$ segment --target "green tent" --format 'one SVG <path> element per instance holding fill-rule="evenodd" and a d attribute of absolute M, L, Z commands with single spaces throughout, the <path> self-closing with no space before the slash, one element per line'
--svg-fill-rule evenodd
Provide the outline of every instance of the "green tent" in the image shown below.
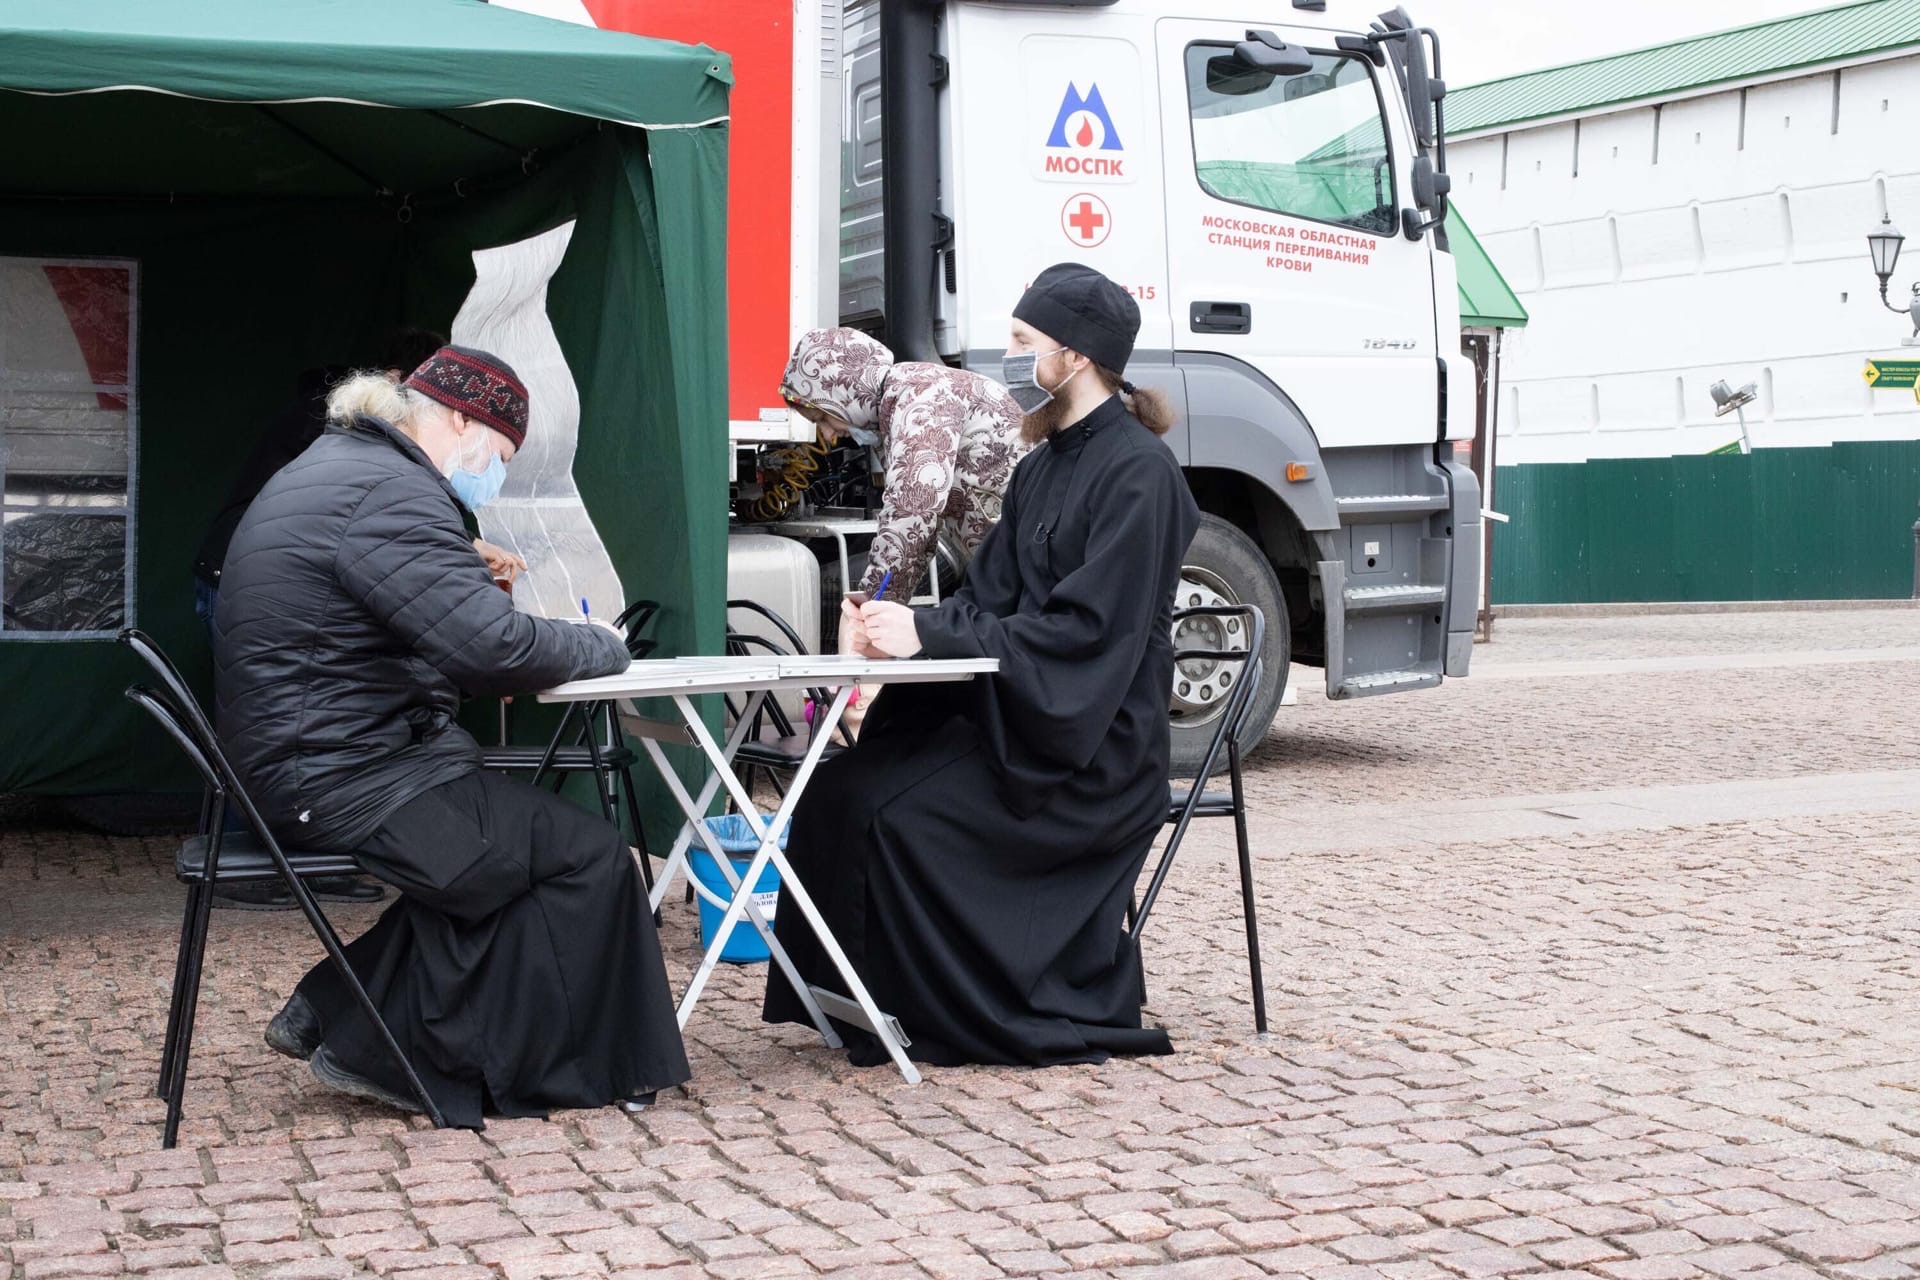
<path fill-rule="evenodd" d="M 630 594 L 660 599 L 663 652 L 718 652 L 724 623 L 726 436 L 724 217 L 729 61 L 712 50 L 585 28 L 462 0 L 0 0 L 0 130 L 8 150 L 0 175 L 0 602 L 0 792 L 92 793 L 180 787 L 177 759 L 119 692 L 142 673 L 111 637 L 124 624 L 148 630 L 199 679 L 208 671 L 205 635 L 193 611 L 193 554 L 250 445 L 308 367 L 370 361 L 378 336 L 400 323 L 446 330 L 475 277 L 471 253 L 575 222 L 568 250 L 549 286 L 546 308 L 581 397 L 577 483 Z"/>

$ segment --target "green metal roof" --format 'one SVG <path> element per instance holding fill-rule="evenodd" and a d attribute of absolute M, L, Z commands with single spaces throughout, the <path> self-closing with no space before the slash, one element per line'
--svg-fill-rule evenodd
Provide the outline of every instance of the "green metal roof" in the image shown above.
<path fill-rule="evenodd" d="M 1528 314 L 1461 214 L 1458 202 L 1449 200 L 1446 225 L 1449 246 L 1454 258 L 1458 276 L 1458 293 L 1462 327 L 1523 328 L 1528 322 Z"/>
<path fill-rule="evenodd" d="M 1444 100 L 1448 135 L 1457 136 L 1535 120 L 1658 99 L 1769 74 L 1810 70 L 1824 64 L 1920 45 L 1920 0 L 1860 0 L 1850 3 L 1665 44 L 1513 76 L 1456 89 Z"/>

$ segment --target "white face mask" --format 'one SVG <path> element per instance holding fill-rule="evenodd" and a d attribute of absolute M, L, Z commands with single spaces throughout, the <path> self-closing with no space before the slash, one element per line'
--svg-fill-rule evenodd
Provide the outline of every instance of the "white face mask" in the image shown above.
<path fill-rule="evenodd" d="M 878 432 L 869 427 L 857 426 L 850 423 L 845 425 L 847 433 L 855 443 L 864 447 L 872 447 L 880 443 L 880 436 Z"/>
<path fill-rule="evenodd" d="M 1043 408 L 1057 396 L 1080 370 L 1074 371 L 1056 387 L 1049 389 L 1037 381 L 1037 363 L 1039 359 L 1068 350 L 1064 347 L 1041 353 L 1025 353 L 1003 356 L 1002 380 L 1024 414 L 1029 416 Z"/>

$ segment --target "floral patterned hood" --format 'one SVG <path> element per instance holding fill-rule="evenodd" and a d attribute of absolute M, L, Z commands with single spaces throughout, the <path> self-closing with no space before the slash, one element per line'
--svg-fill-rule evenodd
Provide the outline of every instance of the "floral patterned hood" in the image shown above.
<path fill-rule="evenodd" d="M 883 344 L 851 328 L 809 330 L 797 343 L 782 381 L 782 393 L 813 405 L 857 427 L 876 428 L 882 396 L 895 357 Z"/>

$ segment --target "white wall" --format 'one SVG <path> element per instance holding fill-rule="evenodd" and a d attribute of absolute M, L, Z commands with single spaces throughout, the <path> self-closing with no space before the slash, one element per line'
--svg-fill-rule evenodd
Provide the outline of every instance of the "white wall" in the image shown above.
<path fill-rule="evenodd" d="M 1880 308 L 1864 237 L 1887 211 L 1911 236 L 1890 296 L 1901 307 L 1920 272 L 1920 54 L 1840 70 L 1828 71 L 1667 104 L 1607 113 L 1453 143 L 1448 150 L 1456 199 L 1532 317 L 1528 328 L 1508 333 L 1499 416 L 1501 464 L 1706 452 L 1738 437 L 1734 419 L 1715 420 L 1707 387 L 1717 379 L 1758 384 L 1762 399 L 1747 412 L 1755 447 L 1828 444 L 1836 440 L 1920 438 L 1920 407 L 1909 392 L 1870 391 L 1860 375 L 1867 355 L 1920 355 L 1898 345 L 1911 326 Z"/>

